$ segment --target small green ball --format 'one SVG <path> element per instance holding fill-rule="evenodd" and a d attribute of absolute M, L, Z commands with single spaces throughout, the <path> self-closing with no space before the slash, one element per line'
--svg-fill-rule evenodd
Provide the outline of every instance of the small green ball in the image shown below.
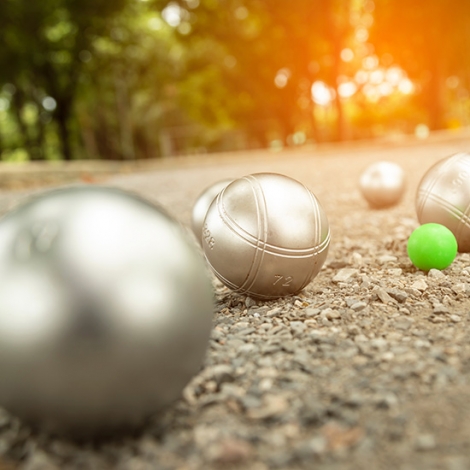
<path fill-rule="evenodd" d="M 458 248 L 457 242 L 453 233 L 446 227 L 440 224 L 434 223 L 428 223 L 422 225 L 413 231 L 408 240 L 407 249 L 408 255 L 412 263 L 419 269 L 424 271 L 428 271 L 433 268 L 441 270 L 445 269 L 452 263 L 456 256 Z"/>

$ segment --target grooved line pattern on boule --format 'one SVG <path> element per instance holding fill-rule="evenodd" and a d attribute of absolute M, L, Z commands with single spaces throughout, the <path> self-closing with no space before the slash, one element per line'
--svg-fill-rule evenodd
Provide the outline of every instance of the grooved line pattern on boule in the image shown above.
<path fill-rule="evenodd" d="M 256 205 L 257 219 L 257 227 L 258 231 L 257 236 L 255 253 L 249 270 L 246 278 L 238 290 L 240 292 L 248 292 L 256 281 L 258 277 L 259 272 L 265 253 L 267 241 L 268 228 L 267 205 L 263 189 L 258 180 L 254 176 L 250 175 L 243 178 L 245 180 L 249 183 L 253 194 L 254 201 Z"/>
<path fill-rule="evenodd" d="M 328 236 L 320 245 L 313 247 L 301 249 L 284 248 L 266 243 L 264 245 L 264 251 L 269 254 L 290 258 L 294 257 L 299 258 L 307 258 L 323 251 L 328 244 L 330 237 L 328 232 Z M 241 238 L 254 248 L 258 248 L 258 246 L 256 238 L 237 224 L 223 208 L 221 208 L 218 199 L 217 206 L 220 217 L 230 230 Z M 223 194 L 219 194 L 218 198 Z"/>
<path fill-rule="evenodd" d="M 315 225 L 315 233 L 314 246 L 319 246 L 321 243 L 321 215 L 318 201 L 316 199 L 312 193 L 307 187 L 303 185 L 303 186 L 309 197 L 313 210 L 313 221 Z M 305 286 L 309 284 L 310 280 L 312 279 L 313 273 L 316 267 L 315 257 L 312 254 L 312 259 L 311 268 L 304 279 L 299 290 L 302 290 Z"/>
<path fill-rule="evenodd" d="M 426 189 L 420 189 L 418 194 L 422 194 L 423 197 L 420 199 L 418 196 L 418 203 L 416 208 L 417 212 L 418 219 L 420 220 L 423 212 L 424 206 L 428 197 L 431 193 L 438 181 L 438 176 L 449 166 L 453 163 L 456 158 L 457 160 L 459 153 L 453 157 L 449 158 L 448 160 L 444 162 L 442 166 L 439 170 L 437 175 L 435 175 Z M 426 173 L 424 177 L 426 179 Z"/>
<path fill-rule="evenodd" d="M 470 206 L 466 207 L 465 212 L 463 212 L 454 206 L 444 199 L 439 196 L 432 194 L 425 194 L 426 199 L 429 199 L 435 202 L 443 208 L 447 210 L 450 214 L 455 216 L 458 221 L 456 238 L 459 239 L 461 230 L 465 227 L 470 228 L 470 217 L 466 214 L 470 211 Z"/>

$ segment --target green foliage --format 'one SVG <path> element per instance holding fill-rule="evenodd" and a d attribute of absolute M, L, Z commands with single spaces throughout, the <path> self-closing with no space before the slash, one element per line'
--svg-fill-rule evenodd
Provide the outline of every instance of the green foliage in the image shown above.
<path fill-rule="evenodd" d="M 0 63 L 0 84 L 7 84 L 10 90 L 11 117 L 15 120 L 21 137 L 22 145 L 32 159 L 47 158 L 46 148 L 47 132 L 45 128 L 52 120 L 60 137 L 61 151 L 64 158 L 68 159 L 72 158 L 71 140 L 73 140 L 72 121 L 73 106 L 77 91 L 77 85 L 83 63 L 80 57 L 89 49 L 96 38 L 108 34 L 110 18 L 120 11 L 124 5 L 124 0 L 42 0 L 38 3 L 25 0 L 4 0 L 0 5 L 0 30 L 1 34 Z M 52 97 L 54 101 L 49 100 L 49 105 L 43 106 L 46 97 Z M 34 107 L 36 111 L 35 115 L 28 118 L 29 112 Z"/>
<path fill-rule="evenodd" d="M 306 141 L 370 137 L 388 132 L 412 132 L 416 124 L 425 121 L 433 128 L 465 122 L 468 116 L 470 61 L 467 51 L 470 44 L 470 4 L 465 0 L 436 1 L 374 0 L 298 0 L 290 4 L 280 0 L 0 0 L 0 152 L 2 160 L 76 158 L 136 159 L 205 150 L 212 151 L 240 148 L 277 146 Z M 417 86 L 415 95 L 392 92 L 372 97 L 366 93 L 368 84 L 356 81 L 355 72 L 365 68 L 364 61 L 376 54 L 383 71 L 392 64 L 400 65 Z M 319 81 L 332 95 L 327 105 L 312 100 L 312 84 Z M 358 88 L 348 97 L 340 96 L 340 86 L 348 81 Z M 348 47 L 353 56 L 345 61 L 341 53 Z M 357 38 L 360 31 L 371 34 L 369 40 Z"/>

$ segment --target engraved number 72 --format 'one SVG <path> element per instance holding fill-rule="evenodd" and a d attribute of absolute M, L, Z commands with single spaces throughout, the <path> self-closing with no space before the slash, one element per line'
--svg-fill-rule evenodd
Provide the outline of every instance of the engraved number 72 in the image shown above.
<path fill-rule="evenodd" d="M 281 275 L 275 275 L 274 277 L 276 278 L 275 282 L 272 284 L 275 285 L 281 282 L 281 286 L 286 287 L 290 285 L 293 280 L 293 277 L 291 276 L 287 276 L 285 277 Z"/>

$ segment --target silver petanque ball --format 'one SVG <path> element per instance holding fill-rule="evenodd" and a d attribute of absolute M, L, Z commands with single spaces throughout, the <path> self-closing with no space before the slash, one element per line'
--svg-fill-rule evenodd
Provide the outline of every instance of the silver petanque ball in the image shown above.
<path fill-rule="evenodd" d="M 197 198 L 192 208 L 191 221 L 193 231 L 198 241 L 202 244 L 202 230 L 205 217 L 208 209 L 210 205 L 219 192 L 227 186 L 233 179 L 226 179 L 224 180 L 218 181 L 205 189 Z"/>
<path fill-rule="evenodd" d="M 416 210 L 418 219 L 421 224 L 435 222 L 445 226 L 452 231 L 457 240 L 459 252 L 470 252 L 470 153 L 458 153 L 441 160 L 429 168 L 419 183 L 416 195 Z"/>
<path fill-rule="evenodd" d="M 205 218 L 203 232 L 203 249 L 207 260 L 216 275 L 225 285 L 238 292 L 262 299 L 273 299 L 297 293 L 307 285 L 318 273 L 326 259 L 330 240 L 330 232 L 327 217 L 317 199 L 309 189 L 299 182 L 284 175 L 268 173 L 260 173 L 243 177 L 232 182 L 221 191 L 211 205 Z"/>
<path fill-rule="evenodd" d="M 359 184 L 360 191 L 371 207 L 377 209 L 390 207 L 398 203 L 404 194 L 405 188 L 405 174 L 402 168 L 397 163 L 385 161 L 381 161 L 373 164 L 366 168 L 360 177 Z"/>
<path fill-rule="evenodd" d="M 135 195 L 116 189 L 101 187 L 73 187 L 47 192 L 27 202 L 4 216 L 0 224 L 0 405 L 20 417 L 49 431 L 70 433 L 79 436 L 92 436 L 140 426 L 148 416 L 162 410 L 178 398 L 183 388 L 202 365 L 211 331 L 213 304 L 212 286 L 204 260 L 182 227 L 158 207 Z"/>

